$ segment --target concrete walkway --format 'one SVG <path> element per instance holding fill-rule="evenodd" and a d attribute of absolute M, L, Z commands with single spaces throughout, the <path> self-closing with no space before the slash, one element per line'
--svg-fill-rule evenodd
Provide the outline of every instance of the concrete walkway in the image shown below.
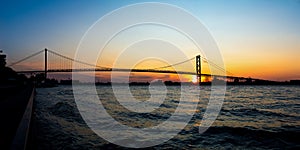
<path fill-rule="evenodd" d="M 33 86 L 30 85 L 19 88 L 11 88 L 16 90 L 10 90 L 12 91 L 5 90 L 5 93 L 1 92 L 0 93 L 0 94 L 5 95 L 5 98 L 1 99 L 0 102 L 0 119 L 1 117 L 0 126 L 0 149 L 10 149 L 11 145 L 12 142 L 15 136 L 16 132 L 24 113 L 29 99 L 32 92 L 32 90 Z"/>

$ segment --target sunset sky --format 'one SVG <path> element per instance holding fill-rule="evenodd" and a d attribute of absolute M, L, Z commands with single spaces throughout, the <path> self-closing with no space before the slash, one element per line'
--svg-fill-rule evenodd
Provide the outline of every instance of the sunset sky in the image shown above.
<path fill-rule="evenodd" d="M 174 5 L 183 8 L 199 19 L 210 32 L 218 45 L 225 63 L 226 69 L 236 76 L 240 76 L 282 81 L 294 79 L 300 79 L 300 0 L 185 0 L 187 1 L 178 0 L 176 1 L 155 1 Z M 93 0 L 89 1 L 55 0 L 44 1 L 36 0 L 20 1 L 2 0 L 0 7 L 0 48 L 8 55 L 7 62 L 8 64 L 18 60 L 26 56 L 46 48 L 52 49 L 59 53 L 73 58 L 81 38 L 91 25 L 106 14 L 118 8 L 131 4 L 150 1 L 138 1 L 134 0 L 122 1 L 105 1 Z M 192 46 L 188 45 L 185 39 L 175 38 L 177 33 L 164 28 L 144 26 L 142 29 L 136 28 L 122 33 L 119 37 L 115 38 L 107 48 L 104 55 L 97 61 L 102 65 L 109 66 L 114 62 L 118 52 L 118 48 L 122 43 L 123 40 L 139 30 L 144 30 L 140 36 L 147 36 L 148 33 L 166 35 L 173 35 L 169 38 L 182 42 L 185 47 L 184 51 L 188 53 L 189 57 L 197 55 Z M 130 55 L 132 57 L 122 57 L 119 67 L 127 67 L 131 65 L 133 59 L 140 53 L 146 55 L 149 51 L 146 50 L 136 51 L 140 45 L 133 45 L 137 47 L 129 52 L 126 56 Z M 168 54 L 172 53 L 172 46 L 162 44 L 157 45 L 164 47 L 165 52 L 160 49 L 150 49 L 155 53 L 163 53 L 170 62 L 180 62 L 179 57 L 171 57 Z M 147 61 L 139 67 L 154 67 L 168 64 L 165 62 L 151 60 L 151 64 Z M 193 67 L 182 67 L 178 69 L 186 69 L 186 71 L 194 71 Z M 164 75 L 159 75 L 159 78 L 176 78 Z M 179 53 L 173 55 L 180 56 Z M 154 43 L 158 41 L 149 41 Z M 169 34 L 162 34 L 165 32 Z"/>

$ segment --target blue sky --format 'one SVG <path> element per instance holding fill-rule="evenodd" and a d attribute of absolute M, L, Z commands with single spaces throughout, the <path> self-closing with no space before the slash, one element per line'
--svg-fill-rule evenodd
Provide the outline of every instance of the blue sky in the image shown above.
<path fill-rule="evenodd" d="M 300 56 L 300 0 L 189 0 L 183 1 L 179 0 L 177 1 L 156 1 L 171 4 L 181 7 L 185 9 L 197 17 L 209 30 L 214 37 L 222 52 L 229 69 L 237 74 L 246 75 L 250 75 L 279 80 L 283 80 L 289 78 L 300 78 L 300 63 L 296 56 Z M 0 7 L 0 47 L 8 56 L 9 61 L 14 61 L 46 47 L 53 49 L 63 54 L 73 56 L 79 41 L 88 28 L 103 15 L 120 7 L 135 3 L 144 1 L 109 1 L 57 0 L 46 1 L 36 0 L 2 0 Z M 272 64 L 280 67 L 284 70 L 282 71 L 271 68 L 266 72 L 248 73 L 237 64 L 241 64 L 250 70 L 259 67 L 257 63 L 262 64 L 261 72 L 266 67 L 271 67 Z M 263 74 L 270 74 L 277 71 L 282 77 L 277 79 L 269 75 L 264 77 Z M 280 74 L 280 72 L 287 72 L 288 75 Z M 281 63 L 278 59 L 283 59 Z"/>

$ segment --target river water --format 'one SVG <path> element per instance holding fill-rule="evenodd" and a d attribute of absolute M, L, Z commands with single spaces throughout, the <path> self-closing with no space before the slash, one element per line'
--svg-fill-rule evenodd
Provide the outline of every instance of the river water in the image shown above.
<path fill-rule="evenodd" d="M 189 112 L 194 105 L 197 105 L 195 113 L 187 126 L 174 137 L 168 141 L 159 145 L 149 148 L 152 149 L 258 149 L 288 149 L 292 148 L 299 149 L 300 145 L 300 86 L 227 86 L 224 102 L 218 117 L 211 127 L 204 134 L 199 134 L 199 126 L 209 100 L 210 86 L 203 86 L 200 90 L 200 97 L 199 101 L 192 99 L 184 101 L 184 111 Z M 52 88 L 43 88 L 37 89 L 37 93 L 35 107 L 35 115 L 37 148 L 42 150 L 53 149 L 106 149 L 125 148 L 106 141 L 91 130 L 82 118 L 77 108 L 73 95 L 72 86 L 60 86 Z M 180 86 L 167 86 L 167 92 L 164 103 L 159 106 L 159 111 L 155 111 L 150 113 L 133 113 L 123 107 L 118 106 L 116 99 L 110 86 L 97 86 L 97 91 L 99 98 L 105 107 L 108 113 L 116 120 L 122 124 L 136 128 L 145 128 L 156 125 L 168 119 L 172 114 L 178 105 L 181 91 Z M 130 86 L 131 94 L 137 99 L 146 100 L 151 97 L 148 86 Z M 190 87 L 185 87 L 190 89 L 192 93 L 198 91 Z M 82 90 L 82 94 L 87 91 Z M 119 89 L 123 89 L 121 85 Z"/>

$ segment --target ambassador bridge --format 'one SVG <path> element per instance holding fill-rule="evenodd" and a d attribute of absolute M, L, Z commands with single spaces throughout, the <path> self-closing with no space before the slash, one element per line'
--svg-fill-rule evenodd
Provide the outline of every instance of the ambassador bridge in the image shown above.
<path fill-rule="evenodd" d="M 44 57 L 44 69 L 32 70 L 33 69 L 23 70 L 18 70 L 17 73 L 24 74 L 31 74 L 44 73 L 45 79 L 47 78 L 47 74 L 51 73 L 86 72 L 93 72 L 91 71 L 100 72 L 113 72 L 111 71 L 120 72 L 144 72 L 155 73 L 176 74 L 189 75 L 193 75 L 197 76 L 197 79 L 200 84 L 202 76 L 203 77 L 228 81 L 242 82 L 252 80 L 249 82 L 253 82 L 257 80 L 262 80 L 260 79 L 248 78 L 235 76 L 231 73 L 215 63 L 199 55 L 189 59 L 169 65 L 158 67 L 146 69 L 138 69 L 120 68 L 116 68 L 106 67 L 95 65 L 68 57 L 52 50 L 47 49 L 43 49 L 26 57 L 7 66 L 13 68 L 13 67 L 34 57 L 39 56 Z M 195 71 L 191 72 L 192 71 L 183 71 L 185 70 L 177 71 L 171 70 L 172 67 L 184 64 L 192 61 L 195 60 Z M 213 67 L 218 70 L 222 72 L 223 75 L 205 73 L 201 72 L 201 63 L 208 63 L 210 67 Z M 77 65 L 75 66 L 82 66 L 82 68 L 77 68 L 79 67 L 73 68 L 72 66 L 75 62 Z"/>

